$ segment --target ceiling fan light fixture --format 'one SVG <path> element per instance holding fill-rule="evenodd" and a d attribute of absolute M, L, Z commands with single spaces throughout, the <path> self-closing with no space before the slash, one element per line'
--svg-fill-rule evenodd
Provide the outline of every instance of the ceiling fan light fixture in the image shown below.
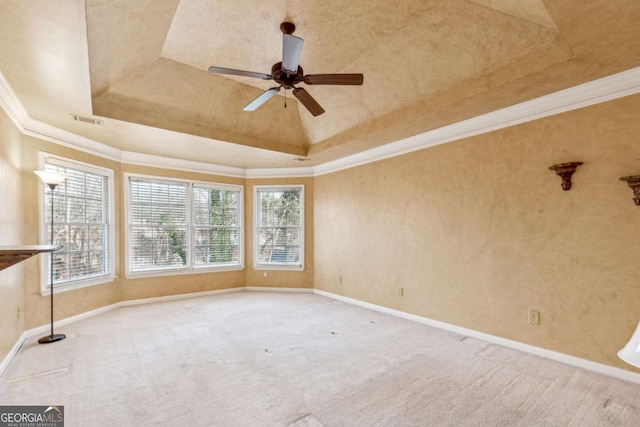
<path fill-rule="evenodd" d="M 212 66 L 207 70 L 211 73 L 223 74 L 272 80 L 281 86 L 269 89 L 255 99 L 245 107 L 243 111 L 254 111 L 277 93 L 281 88 L 285 90 L 285 109 L 286 107 L 286 91 L 290 89 L 300 103 L 314 116 L 322 115 L 325 111 L 311 95 L 304 89 L 295 86 L 302 83 L 312 85 L 363 85 L 363 74 L 321 74 L 305 76 L 302 68 L 299 63 L 304 40 L 292 35 L 295 30 L 295 24 L 288 22 L 283 22 L 280 26 L 283 36 L 282 61 L 274 64 L 269 74 Z"/>
<path fill-rule="evenodd" d="M 304 41 L 300 38 L 289 34 L 283 34 L 283 51 L 282 68 L 287 74 L 292 75 L 297 73 L 300 58 Z"/>

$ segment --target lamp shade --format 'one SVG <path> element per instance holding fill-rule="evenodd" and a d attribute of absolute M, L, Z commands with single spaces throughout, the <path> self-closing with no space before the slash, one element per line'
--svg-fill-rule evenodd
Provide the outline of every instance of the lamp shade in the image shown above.
<path fill-rule="evenodd" d="M 46 185 L 58 185 L 62 183 L 66 178 L 66 174 L 59 172 L 50 171 L 42 170 L 34 171 Z"/>
<path fill-rule="evenodd" d="M 637 367 L 640 367 L 640 321 L 633 335 L 626 345 L 617 354 L 619 358 L 628 363 Z"/>

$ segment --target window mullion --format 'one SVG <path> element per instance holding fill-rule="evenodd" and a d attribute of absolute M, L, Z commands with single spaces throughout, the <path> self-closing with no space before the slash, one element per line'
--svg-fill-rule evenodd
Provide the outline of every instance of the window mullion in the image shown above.
<path fill-rule="evenodd" d="M 186 244 L 187 250 L 187 268 L 193 271 L 193 259 L 192 255 L 194 251 L 192 243 L 193 239 L 192 238 L 193 231 L 192 227 L 193 225 L 193 221 L 192 214 L 193 216 L 192 201 L 193 183 L 189 183 L 187 188 L 186 201 L 186 219 L 187 223 L 186 230 L 186 238 L 187 240 Z"/>

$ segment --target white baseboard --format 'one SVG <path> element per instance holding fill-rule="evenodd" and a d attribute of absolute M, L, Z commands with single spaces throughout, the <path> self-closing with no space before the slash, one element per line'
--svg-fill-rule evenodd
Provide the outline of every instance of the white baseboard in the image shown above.
<path fill-rule="evenodd" d="M 359 306 L 369 309 L 456 333 L 549 359 L 631 382 L 640 384 L 640 374 L 538 347 L 484 333 L 393 309 L 317 289 L 303 288 L 247 287 L 233 288 L 192 293 L 123 301 L 54 322 L 54 327 L 57 328 L 113 310 L 120 307 L 162 302 L 247 291 L 267 292 L 312 293 Z M 48 332 L 50 325 L 43 325 L 23 332 L 9 352 L 0 363 L 0 377 L 4 374 L 22 346 L 28 339 Z"/>
<path fill-rule="evenodd" d="M 324 291 L 318 289 L 314 289 L 313 293 L 323 296 L 394 316 L 413 321 L 459 334 L 479 339 L 488 342 L 517 350 L 595 372 L 631 382 L 640 384 L 640 374 L 561 353 L 511 340 L 469 329 L 397 310 Z"/>
<path fill-rule="evenodd" d="M 206 296 L 226 293 L 246 291 L 244 287 L 216 290 L 193 293 L 172 295 L 159 297 L 122 301 L 73 316 L 55 321 L 54 328 L 57 329 L 66 325 L 98 315 L 121 307 L 160 302 Z M 28 330 L 23 332 L 7 355 L 4 358 L 0 364 L 0 378 L 8 368 L 20 349 L 28 339 L 49 333 L 50 324 L 46 324 Z"/>
<path fill-rule="evenodd" d="M 12 361 L 26 340 L 27 338 L 27 331 L 24 331 L 15 343 L 9 352 L 5 357 L 0 364 L 0 378 L 3 374 L 10 365 Z"/>
<path fill-rule="evenodd" d="M 82 320 L 122 307 L 161 302 L 193 298 L 231 293 L 248 291 L 281 292 L 286 292 L 293 293 L 297 292 L 306 293 L 312 293 L 314 290 L 307 288 L 280 288 L 258 287 L 237 287 L 218 290 L 214 290 L 192 293 L 171 295 L 165 296 L 122 301 L 103 307 L 63 319 L 54 322 L 54 329 Z M 0 377 L 3 375 L 20 349 L 28 339 L 45 334 L 49 331 L 50 324 L 46 324 L 28 330 L 23 332 L 7 355 L 4 358 L 0 364 Z"/>
<path fill-rule="evenodd" d="M 247 287 L 234 287 L 236 288 L 231 288 L 190 293 L 148 298 L 122 301 L 118 303 L 121 306 L 131 306 L 143 304 L 154 303 L 202 297 L 229 293 L 244 292 Z"/>
<path fill-rule="evenodd" d="M 314 290 L 311 288 L 291 288 L 269 287 L 263 287 L 247 286 L 245 291 L 268 292 L 294 293 L 313 293 Z"/>
<path fill-rule="evenodd" d="M 164 296 L 122 301 L 63 319 L 54 322 L 54 328 L 58 328 L 82 320 L 122 307 L 154 303 L 193 298 L 222 294 L 228 293 L 241 292 L 245 291 L 245 287 L 239 287 L 237 288 L 232 288 L 191 293 L 171 295 Z M 42 334 L 46 334 L 49 331 L 50 325 L 46 324 L 31 329 L 25 332 L 27 338 Z"/>

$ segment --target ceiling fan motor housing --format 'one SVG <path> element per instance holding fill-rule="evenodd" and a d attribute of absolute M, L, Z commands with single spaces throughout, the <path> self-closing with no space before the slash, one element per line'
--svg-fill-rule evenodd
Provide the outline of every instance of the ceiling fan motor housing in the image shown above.
<path fill-rule="evenodd" d="M 298 67 L 296 74 L 288 74 L 282 67 L 282 62 L 278 62 L 272 66 L 271 75 L 273 80 L 278 83 L 281 84 L 284 89 L 293 89 L 295 84 L 302 82 L 304 78 L 303 70 L 301 66 Z"/>

